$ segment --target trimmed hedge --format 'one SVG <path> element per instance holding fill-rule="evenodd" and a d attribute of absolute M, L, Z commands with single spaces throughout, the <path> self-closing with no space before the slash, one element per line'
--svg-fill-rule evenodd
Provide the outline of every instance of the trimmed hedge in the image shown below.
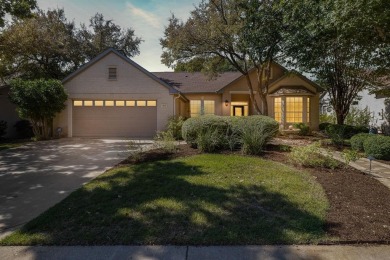
<path fill-rule="evenodd" d="M 353 150 L 360 151 L 364 151 L 364 149 L 363 144 L 366 139 L 373 136 L 372 134 L 366 133 L 361 133 L 356 135 L 355 135 L 350 139 L 351 147 Z"/>
<path fill-rule="evenodd" d="M 386 136 L 374 135 L 371 137 L 366 139 L 363 143 L 364 151 L 367 156 L 372 156 L 376 159 L 385 160 L 390 160 L 390 137 Z"/>
<path fill-rule="evenodd" d="M 240 148 L 247 154 L 260 154 L 267 142 L 278 132 L 279 124 L 272 118 L 265 116 L 233 117 L 221 116 L 199 116 L 201 117 L 190 118 L 183 123 L 182 130 L 182 135 L 184 140 L 193 147 L 196 147 L 206 152 L 211 152 L 228 149 L 232 150 Z"/>

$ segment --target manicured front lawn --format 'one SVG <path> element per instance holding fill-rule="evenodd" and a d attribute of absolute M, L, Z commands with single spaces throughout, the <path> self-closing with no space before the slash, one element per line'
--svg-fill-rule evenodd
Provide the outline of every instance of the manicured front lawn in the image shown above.
<path fill-rule="evenodd" d="M 150 162 L 115 168 L 89 183 L 15 233 L 1 241 L 1 245 L 22 245 L 45 244 L 68 245 L 126 244 L 185 244 L 197 245 L 244 244 L 313 243 L 325 239 L 324 224 L 328 202 L 320 185 L 308 174 L 278 163 L 257 158 L 234 155 L 204 154 L 170 160 Z"/>

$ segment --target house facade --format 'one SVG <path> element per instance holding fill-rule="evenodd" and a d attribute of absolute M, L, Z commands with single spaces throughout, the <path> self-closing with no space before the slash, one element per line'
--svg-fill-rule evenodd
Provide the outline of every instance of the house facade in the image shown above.
<path fill-rule="evenodd" d="M 66 108 L 54 119 L 54 129 L 61 130 L 61 136 L 68 137 L 119 137 L 148 138 L 165 129 L 168 119 L 173 116 L 193 117 L 202 115 L 245 116 L 256 114 L 253 108 L 250 98 L 246 80 L 240 73 L 232 72 L 223 73 L 214 79 L 210 79 L 201 73 L 171 72 L 163 72 L 153 73 L 146 70 L 119 52 L 113 49 L 108 49 L 99 55 L 63 80 L 64 87 L 69 96 Z M 268 107 L 269 115 L 279 121 L 282 129 L 287 129 L 290 125 L 301 122 L 309 124 L 312 129 L 317 129 L 319 122 L 319 96 L 320 88 L 313 82 L 298 73 L 289 71 L 278 64 L 274 63 L 271 70 L 271 79 L 268 98 Z M 254 86 L 256 86 L 256 74 L 254 70 L 249 74 Z M 259 99 L 258 104 L 263 105 Z"/>

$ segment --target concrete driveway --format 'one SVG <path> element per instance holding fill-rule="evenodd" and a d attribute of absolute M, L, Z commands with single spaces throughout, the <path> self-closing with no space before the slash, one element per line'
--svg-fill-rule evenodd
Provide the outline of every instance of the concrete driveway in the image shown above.
<path fill-rule="evenodd" d="M 129 155 L 129 140 L 84 139 L 71 138 L 31 143 L 18 148 L 0 151 L 0 238 L 4 236 L 40 214 L 66 197 L 73 191 L 118 163 Z M 145 146 L 150 147 L 153 141 L 136 141 Z"/>

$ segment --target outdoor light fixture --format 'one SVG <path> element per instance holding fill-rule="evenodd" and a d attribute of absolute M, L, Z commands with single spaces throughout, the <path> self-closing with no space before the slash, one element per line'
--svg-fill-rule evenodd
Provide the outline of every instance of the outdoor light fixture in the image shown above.
<path fill-rule="evenodd" d="M 226 101 L 224 102 L 226 107 L 229 105 L 229 101 L 228 100 L 224 100 Z"/>

